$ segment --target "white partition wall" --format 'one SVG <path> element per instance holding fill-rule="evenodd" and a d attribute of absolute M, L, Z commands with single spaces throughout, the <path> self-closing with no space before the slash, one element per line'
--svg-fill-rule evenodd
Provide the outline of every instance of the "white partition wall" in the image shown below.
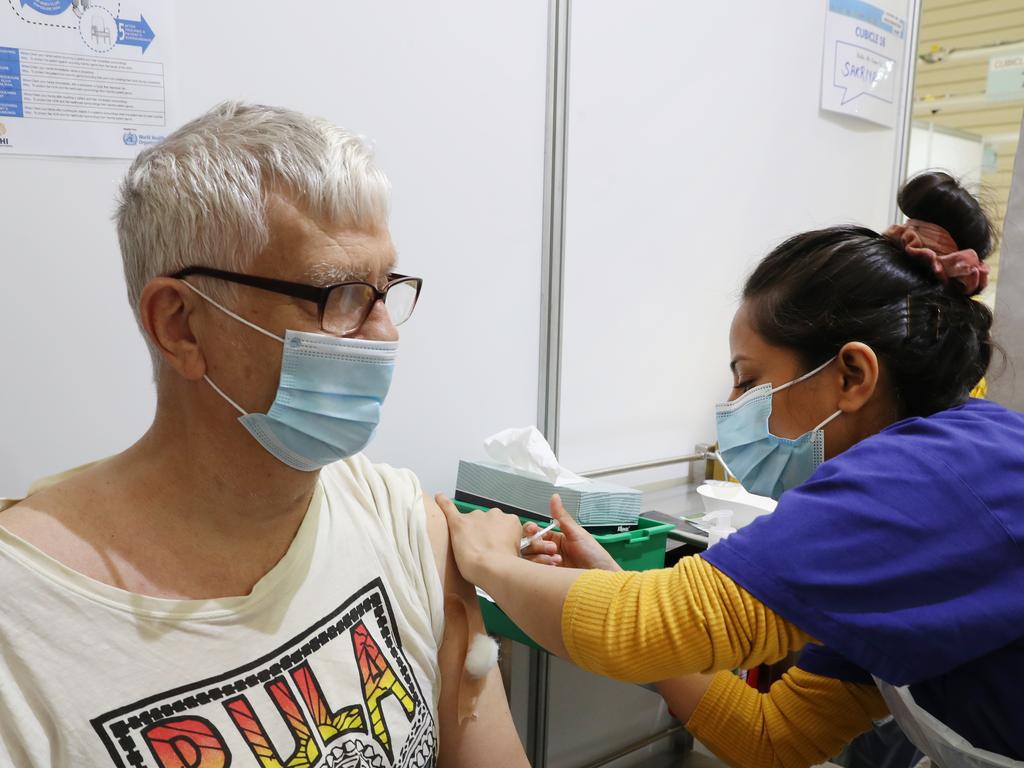
<path fill-rule="evenodd" d="M 118 247 L 111 218 L 119 178 L 128 165 L 119 161 L 8 157 L 0 161 L 0 181 L 6 189 L 2 206 L 2 297 L 0 315 L 0 497 L 23 494 L 31 480 L 117 452 L 136 439 L 150 423 L 155 400 L 148 357 L 128 307 Z"/>
<path fill-rule="evenodd" d="M 458 456 L 478 453 L 482 437 L 507 425 L 532 423 L 536 415 L 542 183 L 546 80 L 547 4 L 541 0 L 486 5 L 465 0 L 426 4 L 407 0 L 385 3 L 311 1 L 300 4 L 176 0 L 181 115 L 185 120 L 228 98 L 284 105 L 321 115 L 371 138 L 394 186 L 393 231 L 403 271 L 425 277 L 421 305 L 403 332 L 399 366 L 379 436 L 369 451 L 374 458 L 417 469 L 427 489 L 452 490 Z M 21 493 L 33 478 L 115 452 L 133 441 L 150 421 L 154 400 L 147 355 L 127 307 L 111 216 L 116 186 L 126 162 L 4 157 L 0 164 L 3 187 L 3 301 L 0 305 L 0 348 L 3 354 L 0 496 Z"/>
<path fill-rule="evenodd" d="M 896 131 L 818 110 L 826 1 L 788 4 L 745 2 L 691 4 L 641 0 L 627 4 L 610 0 L 591 0 L 572 4 L 569 64 L 564 294 L 559 442 L 562 461 L 577 470 L 623 465 L 690 453 L 696 443 L 714 440 L 713 404 L 729 394 L 728 329 L 744 277 L 756 261 L 784 237 L 811 228 L 853 221 L 879 229 L 890 223 L 901 136 Z"/>

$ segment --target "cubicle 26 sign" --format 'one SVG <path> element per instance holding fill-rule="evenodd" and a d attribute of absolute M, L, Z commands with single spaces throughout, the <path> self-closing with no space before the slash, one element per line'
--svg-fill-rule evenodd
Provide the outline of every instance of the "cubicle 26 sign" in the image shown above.
<path fill-rule="evenodd" d="M 437 740 L 433 718 L 402 648 L 389 601 L 380 579 L 373 580 L 324 619 L 272 653 L 225 674 L 147 698 L 98 717 L 91 722 L 114 763 L 122 768 L 150 766 L 161 768 L 422 768 L 433 765 Z M 359 678 L 345 688 L 358 691 L 354 701 L 329 701 L 322 682 L 328 674 L 338 675 L 338 658 L 351 662 L 351 674 Z"/>

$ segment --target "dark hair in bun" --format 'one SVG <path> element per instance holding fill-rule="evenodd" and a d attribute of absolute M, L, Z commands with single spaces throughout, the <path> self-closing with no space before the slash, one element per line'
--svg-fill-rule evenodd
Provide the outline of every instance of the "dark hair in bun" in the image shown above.
<path fill-rule="evenodd" d="M 760 262 L 744 287 L 743 298 L 750 306 L 755 330 L 770 343 L 795 350 L 809 370 L 835 355 L 844 344 L 855 340 L 871 346 L 887 372 L 902 417 L 925 416 L 963 403 L 989 367 L 994 346 L 991 336 L 992 315 L 987 306 L 966 296 L 957 284 L 946 286 L 923 264 L 908 256 L 899 243 L 865 227 L 841 226 L 799 234 L 782 243 Z M 897 199 L 906 216 L 945 227 L 960 248 L 973 248 L 983 260 L 993 249 L 993 228 L 978 201 L 948 174 L 928 171 L 907 181 Z"/>
<path fill-rule="evenodd" d="M 955 179 L 947 173 L 936 171 L 928 171 L 915 176 L 906 182 L 899 192 L 897 200 L 901 210 L 908 218 L 926 221 L 940 226 L 948 231 L 960 249 L 972 249 L 976 251 L 980 259 L 984 260 L 992 251 L 994 240 L 993 228 L 979 201 Z"/>

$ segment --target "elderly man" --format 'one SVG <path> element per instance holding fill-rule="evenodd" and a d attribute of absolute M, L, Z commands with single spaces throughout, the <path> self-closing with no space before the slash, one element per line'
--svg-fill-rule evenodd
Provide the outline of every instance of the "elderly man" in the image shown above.
<path fill-rule="evenodd" d="M 399 326 L 414 309 L 421 280 L 394 274 L 395 253 L 387 226 L 388 184 L 360 140 L 331 125 L 288 110 L 228 103 L 195 120 L 137 158 L 128 172 L 116 218 L 131 303 L 153 356 L 159 403 L 152 427 L 137 443 L 118 455 L 37 484 L 27 499 L 0 505 L 0 578 L 5 590 L 0 632 L 0 764 L 23 766 L 155 766 L 162 768 L 461 766 L 526 766 L 495 668 L 478 681 L 462 669 L 472 628 L 480 624 L 474 593 L 455 568 L 444 517 L 410 472 L 372 464 L 359 453 L 373 434 L 394 368 Z"/>

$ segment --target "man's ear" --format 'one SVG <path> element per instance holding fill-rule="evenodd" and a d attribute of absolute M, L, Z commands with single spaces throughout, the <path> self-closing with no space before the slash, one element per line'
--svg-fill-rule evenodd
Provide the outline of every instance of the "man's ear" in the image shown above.
<path fill-rule="evenodd" d="M 194 294 L 178 279 L 159 277 L 152 280 L 144 287 L 139 304 L 140 318 L 153 346 L 158 350 L 166 364 L 188 380 L 199 380 L 206 372 L 205 359 L 191 328 L 191 320 L 196 301 Z"/>
<path fill-rule="evenodd" d="M 879 364 L 877 356 L 869 346 L 860 342 L 849 342 L 842 347 L 837 356 L 837 364 L 842 380 L 838 409 L 846 413 L 856 412 L 862 408 L 873 396 L 879 384 Z"/>

